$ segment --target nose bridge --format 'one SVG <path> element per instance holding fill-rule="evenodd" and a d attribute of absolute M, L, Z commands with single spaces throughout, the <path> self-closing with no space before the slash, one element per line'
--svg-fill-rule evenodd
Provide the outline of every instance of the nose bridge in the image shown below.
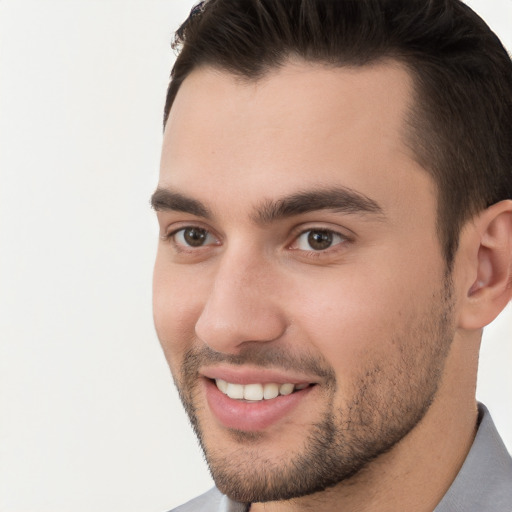
<path fill-rule="evenodd" d="M 196 335 L 205 343 L 215 350 L 221 352 L 236 352 L 244 342 L 266 342 L 278 338 L 286 328 L 284 316 L 275 300 L 277 289 L 276 273 L 271 264 L 260 251 L 246 247 L 233 247 L 226 250 L 220 258 L 212 284 L 200 315 L 196 324 Z"/>

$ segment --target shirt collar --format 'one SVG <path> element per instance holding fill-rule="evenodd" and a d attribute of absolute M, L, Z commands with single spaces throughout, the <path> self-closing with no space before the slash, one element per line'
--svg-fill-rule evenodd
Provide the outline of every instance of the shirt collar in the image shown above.
<path fill-rule="evenodd" d="M 483 510 L 487 512 L 501 512 L 509 509 L 512 499 L 512 459 L 498 433 L 489 412 L 483 405 L 479 403 L 479 416 L 480 424 L 472 446 L 456 478 L 434 512 L 445 512 L 456 511 L 479 512 Z"/>

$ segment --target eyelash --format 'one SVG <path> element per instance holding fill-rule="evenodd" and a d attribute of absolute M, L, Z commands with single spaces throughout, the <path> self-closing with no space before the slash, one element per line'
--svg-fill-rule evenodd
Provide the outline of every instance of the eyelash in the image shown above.
<path fill-rule="evenodd" d="M 176 251 L 183 253 L 184 252 L 190 252 L 188 253 L 196 252 L 201 249 L 213 245 L 220 245 L 218 244 L 211 244 L 194 247 L 190 245 L 185 244 L 181 244 L 176 241 L 176 238 L 179 233 L 184 233 L 188 230 L 196 230 L 200 231 L 205 232 L 207 237 L 211 236 L 217 240 L 217 238 L 212 234 L 210 230 L 201 226 L 195 225 L 185 225 L 165 234 L 161 238 L 163 241 L 170 242 Z"/>
<path fill-rule="evenodd" d="M 328 252 L 332 252 L 337 246 L 342 245 L 349 241 L 348 237 L 334 230 L 323 228 L 311 227 L 313 228 L 303 229 L 294 236 L 292 244 L 288 245 L 291 249 L 293 245 L 298 245 L 302 236 L 309 234 L 308 239 L 307 243 L 311 249 L 292 248 L 295 250 L 306 253 L 312 253 L 313 256 L 318 257 Z M 309 238 L 313 234 L 319 234 L 323 236 L 326 236 L 331 239 L 328 246 L 324 249 L 315 249 L 311 248 L 311 241 Z"/>

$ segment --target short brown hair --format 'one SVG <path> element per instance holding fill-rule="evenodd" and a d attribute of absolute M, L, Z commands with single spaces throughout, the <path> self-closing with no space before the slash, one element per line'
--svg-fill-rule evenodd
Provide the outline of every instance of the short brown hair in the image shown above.
<path fill-rule="evenodd" d="M 438 231 L 447 262 L 450 268 L 457 248 L 460 229 L 465 222 L 482 209 L 501 200 L 512 198 L 512 61 L 498 38 L 478 15 L 459 0 L 206 0 L 197 5 L 175 35 L 174 46 L 180 52 L 171 73 L 164 114 L 164 126 L 179 88 L 191 71 L 201 66 L 211 66 L 248 79 L 257 79 L 283 64 L 292 56 L 332 66 L 361 66 L 388 58 L 401 62 L 410 70 L 415 85 L 415 103 L 409 119 L 409 142 L 419 163 L 431 174 L 438 188 Z"/>

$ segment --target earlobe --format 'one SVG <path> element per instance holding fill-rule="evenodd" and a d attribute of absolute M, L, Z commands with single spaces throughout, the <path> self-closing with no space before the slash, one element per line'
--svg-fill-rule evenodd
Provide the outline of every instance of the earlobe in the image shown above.
<path fill-rule="evenodd" d="M 471 330 L 480 329 L 493 321 L 512 298 L 512 200 L 505 200 L 493 205 L 481 213 L 473 222 L 474 235 L 466 243 L 471 245 L 468 251 L 471 256 L 469 263 L 473 271 L 469 274 L 473 276 L 467 287 L 467 292 L 459 315 L 459 327 Z"/>

